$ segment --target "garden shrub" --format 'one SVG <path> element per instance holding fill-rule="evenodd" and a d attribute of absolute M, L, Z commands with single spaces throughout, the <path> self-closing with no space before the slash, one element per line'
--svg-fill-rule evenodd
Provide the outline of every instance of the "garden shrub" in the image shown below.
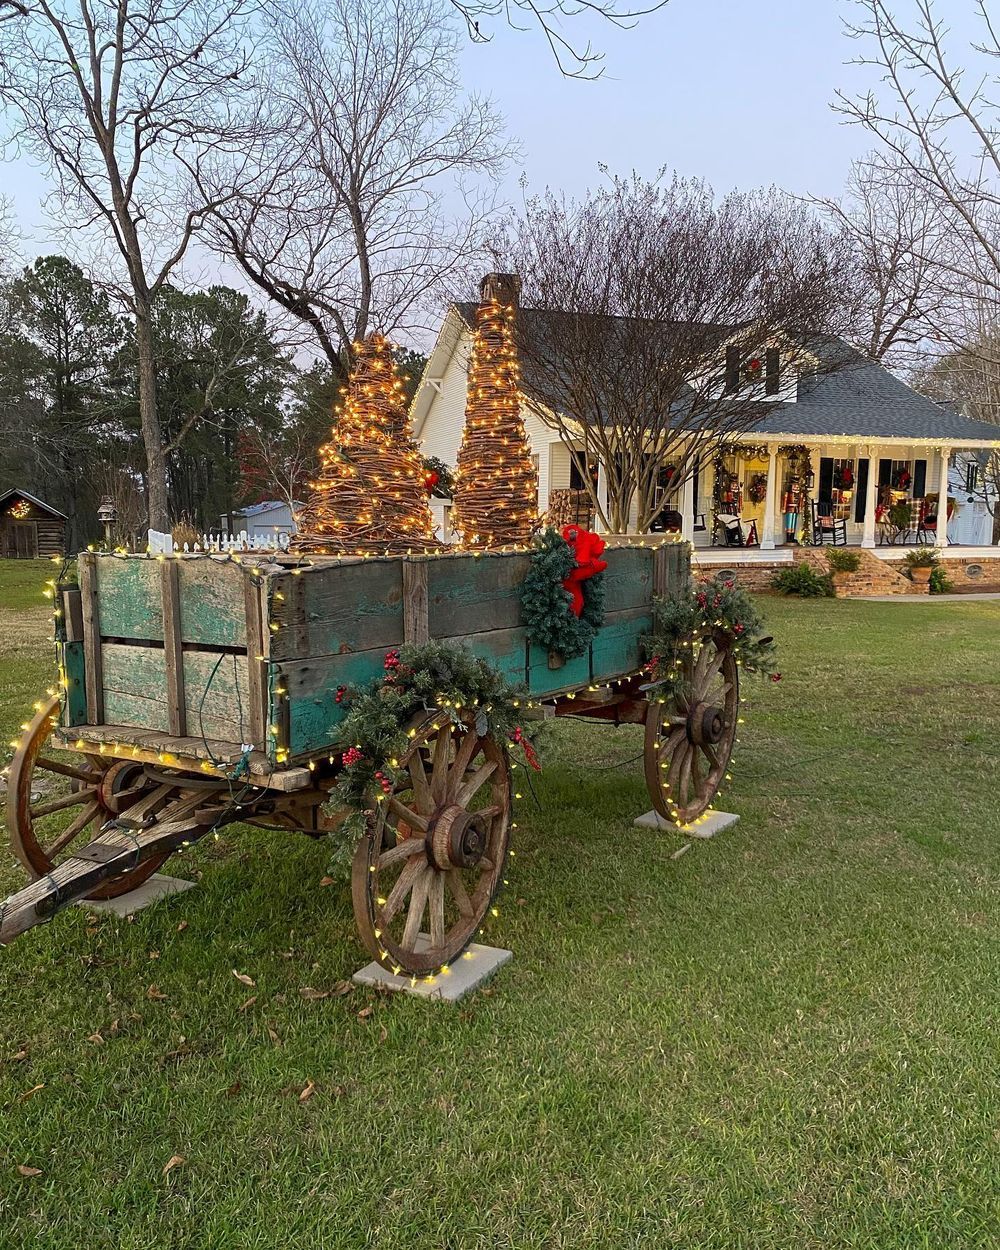
<path fill-rule="evenodd" d="M 834 594 L 831 577 L 818 575 L 810 565 L 796 562 L 776 574 L 770 583 L 774 589 L 786 595 L 796 595 L 800 597 L 830 597 Z"/>

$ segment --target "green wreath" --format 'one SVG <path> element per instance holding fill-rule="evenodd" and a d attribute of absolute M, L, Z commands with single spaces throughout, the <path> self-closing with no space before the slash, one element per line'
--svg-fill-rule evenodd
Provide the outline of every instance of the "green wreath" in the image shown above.
<path fill-rule="evenodd" d="M 548 527 L 536 540 L 529 571 L 520 588 L 521 615 L 533 643 L 562 655 L 564 660 L 570 660 L 584 653 L 604 621 L 604 573 L 599 573 L 581 582 L 584 604 L 579 618 L 571 611 L 572 595 L 562 585 L 577 563 L 572 548 L 556 529 Z"/>

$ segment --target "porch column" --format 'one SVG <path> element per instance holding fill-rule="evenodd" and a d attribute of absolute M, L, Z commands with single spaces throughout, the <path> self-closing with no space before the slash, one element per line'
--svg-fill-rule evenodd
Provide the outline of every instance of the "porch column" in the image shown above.
<path fill-rule="evenodd" d="M 607 515 L 608 502 L 607 477 L 605 466 L 602 458 L 598 463 L 597 488 L 597 496 L 600 509 Z M 600 512 L 595 517 L 595 532 L 605 532 L 605 522 L 601 520 Z"/>
<path fill-rule="evenodd" d="M 948 543 L 947 529 L 948 499 L 949 485 L 948 480 L 950 453 L 952 449 L 942 446 L 940 454 L 940 473 L 938 511 L 937 525 L 935 542 L 937 547 L 946 547 Z"/>
<path fill-rule="evenodd" d="M 874 549 L 876 545 L 876 523 L 875 516 L 878 498 L 878 459 L 875 454 L 876 449 L 870 446 L 867 449 L 868 471 L 863 528 L 862 547 Z"/>
<path fill-rule="evenodd" d="M 694 511 L 695 507 L 694 494 L 694 470 L 692 466 L 682 485 L 681 492 L 681 506 L 682 524 L 681 533 L 683 538 L 693 545 L 694 537 Z"/>
<path fill-rule="evenodd" d="M 768 451 L 769 456 L 763 522 L 759 545 L 761 550 L 774 550 L 776 545 L 774 529 L 777 486 L 777 444 L 768 444 Z"/>

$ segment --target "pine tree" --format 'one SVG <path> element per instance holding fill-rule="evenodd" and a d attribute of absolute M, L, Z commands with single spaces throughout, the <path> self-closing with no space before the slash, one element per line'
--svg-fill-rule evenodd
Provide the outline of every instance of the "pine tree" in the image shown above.
<path fill-rule="evenodd" d="M 466 419 L 458 459 L 452 524 L 466 547 L 522 546 L 528 543 L 537 518 L 538 484 L 521 413 L 517 352 L 514 334 L 518 280 L 510 275 L 489 275 L 483 282 L 468 373 Z"/>
<path fill-rule="evenodd" d="M 300 521 L 293 550 L 326 554 L 401 554 L 411 551 L 427 551 L 437 547 L 424 478 L 422 459 L 411 434 L 403 384 L 388 340 L 375 333 L 357 345 L 343 403 L 336 410 L 331 440 L 320 448 L 321 468 Z"/>

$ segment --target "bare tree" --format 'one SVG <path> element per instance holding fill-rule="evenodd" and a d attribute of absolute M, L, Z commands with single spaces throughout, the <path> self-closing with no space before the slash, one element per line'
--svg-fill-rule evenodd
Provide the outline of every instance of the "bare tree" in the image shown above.
<path fill-rule="evenodd" d="M 504 18 L 514 29 L 520 29 L 520 21 L 532 23 L 540 29 L 562 73 L 569 77 L 593 79 L 602 76 L 604 56 L 588 41 L 570 39 L 565 32 L 565 19 L 602 19 L 619 28 L 631 28 L 640 18 L 665 7 L 667 0 L 652 0 L 647 4 L 633 4 L 616 0 L 450 0 L 451 5 L 461 15 L 474 42 L 488 42 L 491 37 L 482 27 L 483 19 Z"/>
<path fill-rule="evenodd" d="M 151 310 L 153 299 L 179 265 L 207 212 L 214 207 L 199 191 L 210 165 L 228 151 L 246 150 L 246 135 L 235 110 L 248 64 L 243 39 L 253 0 L 24 0 L 24 12 L 0 27 L 0 95 L 24 144 L 56 176 L 60 205 L 67 225 L 76 230 L 99 231 L 124 270 L 118 289 L 135 322 L 141 424 L 146 458 L 150 524 L 164 530 L 168 522 L 165 454 L 157 405 Z"/>
<path fill-rule="evenodd" d="M 851 121 L 866 126 L 893 155 L 894 164 L 938 216 L 933 259 L 940 276 L 947 278 L 952 300 L 972 299 L 977 306 L 983 298 L 1000 299 L 1000 106 L 994 93 L 1000 38 L 984 0 L 968 0 L 968 8 L 979 33 L 960 54 L 953 52 L 950 36 L 934 0 L 907 0 L 904 17 L 897 17 L 887 0 L 854 0 L 860 15 L 848 25 L 848 34 L 863 47 L 855 63 L 877 72 L 881 86 L 857 97 L 838 91 L 836 108 Z"/>
<path fill-rule="evenodd" d="M 332 367 L 340 369 L 348 347 L 374 329 L 387 334 L 422 326 L 442 289 L 454 285 L 479 247 L 481 230 L 491 207 L 491 196 L 467 195 L 465 212 L 455 221 L 449 216 L 446 199 L 471 178 L 496 179 L 510 155 L 501 120 L 486 100 L 460 94 L 456 34 L 436 0 L 332 0 L 324 4 L 274 0 L 263 54 L 269 66 L 266 99 L 261 100 L 261 114 L 267 118 L 267 139 L 258 153 L 259 177 L 242 189 L 220 180 L 217 197 L 226 204 L 211 219 L 215 247 L 234 258 L 248 278 L 310 331 Z"/>
<path fill-rule="evenodd" d="M 943 282 L 938 263 L 945 251 L 939 211 L 904 161 L 872 154 L 852 165 L 844 198 L 812 200 L 836 230 L 843 232 L 854 279 L 849 340 L 870 359 L 899 367 L 911 363 L 929 336 L 939 335 L 948 324 L 953 301 L 948 298 L 949 282 Z"/>
<path fill-rule="evenodd" d="M 674 178 L 670 184 L 648 183 L 633 175 L 573 203 L 550 195 L 529 201 L 496 243 L 496 259 L 522 278 L 524 304 L 517 327 L 525 390 L 571 452 L 602 524 L 615 531 L 626 529 L 634 503 L 639 529 L 645 532 L 696 467 L 770 411 L 798 372 L 834 368 L 837 354 L 821 336 L 834 329 L 843 306 L 842 269 L 833 241 L 808 208 L 774 192 L 729 195 L 717 202 L 705 183 Z M 602 463 L 608 484 L 606 506 L 588 469 L 592 459 Z"/>

